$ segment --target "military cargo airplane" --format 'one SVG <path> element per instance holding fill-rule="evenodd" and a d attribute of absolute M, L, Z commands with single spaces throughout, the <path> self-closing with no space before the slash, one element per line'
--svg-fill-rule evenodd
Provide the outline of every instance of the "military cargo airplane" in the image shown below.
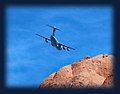
<path fill-rule="evenodd" d="M 39 34 L 35 34 L 38 36 L 44 38 L 46 43 L 48 43 L 48 41 L 50 41 L 52 46 L 59 50 L 63 50 L 61 49 L 65 50 L 70 51 L 70 49 L 75 50 L 74 48 L 67 46 L 59 42 L 58 41 L 56 37 L 55 38 L 55 34 L 56 30 L 60 31 L 62 31 L 54 26 L 48 25 L 46 26 L 48 26 L 54 29 L 53 30 L 51 37 L 50 35 L 50 38 L 47 38 Z"/>

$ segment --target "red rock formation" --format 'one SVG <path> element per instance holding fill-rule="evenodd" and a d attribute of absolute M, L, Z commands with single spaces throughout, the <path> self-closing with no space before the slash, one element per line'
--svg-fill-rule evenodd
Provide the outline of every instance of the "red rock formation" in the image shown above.
<path fill-rule="evenodd" d="M 74 63 L 75 64 L 68 65 L 62 68 L 58 71 L 52 74 L 44 81 L 43 82 L 40 87 L 41 88 L 76 88 L 93 87 L 91 88 L 96 87 L 112 87 L 113 85 L 113 56 L 109 55 L 99 55 L 92 58 L 88 57 L 86 57 L 82 60 Z"/>

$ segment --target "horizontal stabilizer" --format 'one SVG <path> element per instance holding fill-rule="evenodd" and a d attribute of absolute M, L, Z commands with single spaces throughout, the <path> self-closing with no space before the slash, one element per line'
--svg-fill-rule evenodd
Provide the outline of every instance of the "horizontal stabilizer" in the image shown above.
<path fill-rule="evenodd" d="M 56 30 L 62 31 L 54 26 L 48 25 L 46 25 L 48 26 Z"/>

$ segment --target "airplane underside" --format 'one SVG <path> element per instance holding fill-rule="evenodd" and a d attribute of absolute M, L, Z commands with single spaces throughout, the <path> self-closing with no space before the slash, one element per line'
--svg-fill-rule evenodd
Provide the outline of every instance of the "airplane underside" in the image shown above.
<path fill-rule="evenodd" d="M 62 48 L 60 44 L 59 43 L 57 44 L 51 43 L 52 46 L 59 50 L 62 50 Z"/>
<path fill-rule="evenodd" d="M 63 50 L 61 49 L 65 50 L 70 51 L 70 49 L 75 50 L 74 48 L 67 46 L 57 41 L 56 37 L 55 36 L 55 30 L 57 30 L 61 31 L 61 30 L 53 26 L 49 25 L 46 26 L 48 26 L 52 28 L 53 28 L 53 33 L 50 37 L 50 38 L 45 37 L 39 34 L 35 34 L 38 36 L 44 38 L 46 43 L 48 43 L 48 41 L 50 41 L 52 46 L 56 48 L 58 50 Z"/>
<path fill-rule="evenodd" d="M 59 50 L 62 50 L 62 48 L 60 44 L 58 43 L 59 44 L 55 47 Z"/>

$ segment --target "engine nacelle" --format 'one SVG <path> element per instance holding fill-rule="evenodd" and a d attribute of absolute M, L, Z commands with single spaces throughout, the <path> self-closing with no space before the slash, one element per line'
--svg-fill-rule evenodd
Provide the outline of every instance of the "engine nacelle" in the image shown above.
<path fill-rule="evenodd" d="M 63 50 L 67 50 L 66 49 L 63 45 Z"/>
<path fill-rule="evenodd" d="M 45 42 L 48 43 L 48 41 L 49 40 L 45 39 Z"/>
<path fill-rule="evenodd" d="M 70 51 L 68 47 L 67 50 L 68 51 Z"/>

